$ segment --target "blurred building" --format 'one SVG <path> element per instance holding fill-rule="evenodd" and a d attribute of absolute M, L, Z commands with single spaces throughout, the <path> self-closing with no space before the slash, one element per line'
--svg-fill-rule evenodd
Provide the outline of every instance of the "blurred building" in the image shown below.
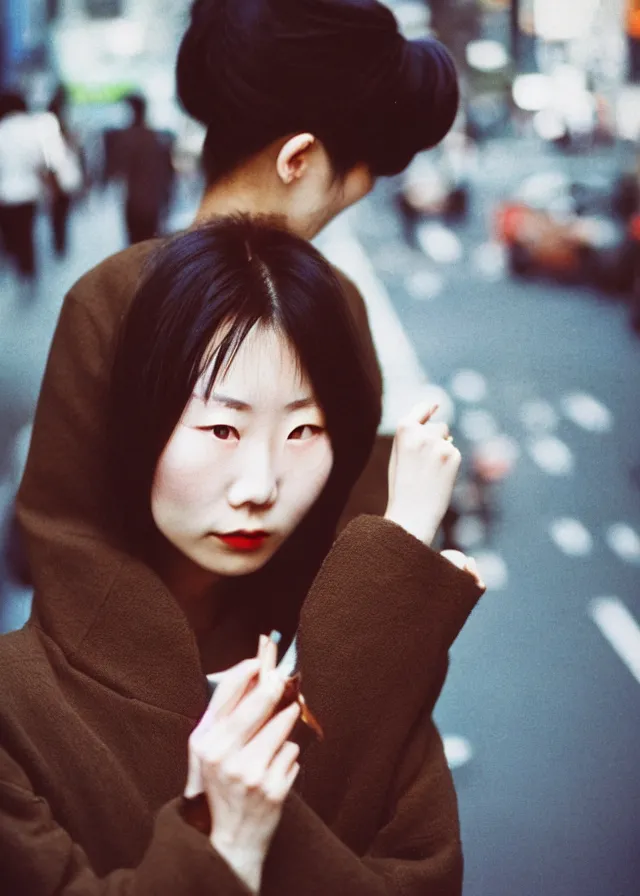
<path fill-rule="evenodd" d="M 25 82 L 35 73 L 46 71 L 49 67 L 48 52 L 48 25 L 56 12 L 57 0 L 0 0 L 0 83 L 4 86 L 25 86 Z"/>
<path fill-rule="evenodd" d="M 174 81 L 174 61 L 180 36 L 184 29 L 190 4 L 189 0 L 58 0 L 58 7 L 51 29 L 53 60 L 61 79 L 69 88 L 76 103 L 107 103 L 116 101 L 132 91 L 143 93 L 149 100 L 149 119 L 158 127 L 170 127 L 175 124 Z"/>

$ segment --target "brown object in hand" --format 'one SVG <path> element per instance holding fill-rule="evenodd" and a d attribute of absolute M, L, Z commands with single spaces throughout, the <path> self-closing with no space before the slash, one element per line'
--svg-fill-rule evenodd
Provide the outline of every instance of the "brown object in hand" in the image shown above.
<path fill-rule="evenodd" d="M 294 727 L 289 739 L 297 743 L 302 751 L 311 741 L 314 734 L 317 740 L 324 740 L 323 731 L 318 721 L 308 707 L 301 691 L 301 673 L 297 673 L 286 679 L 283 694 L 274 711 L 273 716 L 296 701 L 300 707 L 300 715 Z M 183 797 L 181 807 L 181 814 L 187 823 L 205 835 L 210 836 L 212 821 L 208 801 L 205 794 L 201 793 L 192 798 Z"/>
<path fill-rule="evenodd" d="M 309 733 L 313 732 L 318 740 L 324 740 L 324 733 L 318 721 L 309 708 L 301 692 L 301 673 L 297 673 L 286 680 L 282 697 L 275 709 L 274 714 L 278 713 L 294 702 L 297 702 L 300 708 L 300 716 L 294 728 L 290 739 L 298 743 L 303 748 L 310 740 Z"/>

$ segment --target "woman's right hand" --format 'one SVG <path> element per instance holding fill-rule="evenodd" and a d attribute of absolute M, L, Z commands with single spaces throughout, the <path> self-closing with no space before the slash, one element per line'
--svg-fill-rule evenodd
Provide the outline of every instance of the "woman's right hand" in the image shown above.
<path fill-rule="evenodd" d="M 461 461 L 461 454 L 451 441 L 447 424 L 428 422 L 437 409 L 437 405 L 423 403 L 416 406 L 399 424 L 393 444 L 389 466 L 389 495 L 385 518 L 396 523 L 427 545 L 431 544 L 449 505 Z"/>
<path fill-rule="evenodd" d="M 297 760 L 299 747 L 287 739 L 299 715 L 299 705 L 295 703 L 275 715 L 274 710 L 283 693 L 284 676 L 273 668 L 265 670 L 263 661 L 255 657 L 231 668 L 218 686 L 206 712 L 189 739 L 189 771 L 199 768 L 212 819 L 211 844 L 253 892 L 259 891 L 263 863 L 281 816 L 284 801 L 291 789 L 299 770 Z M 192 795 L 187 782 L 186 796 Z"/>

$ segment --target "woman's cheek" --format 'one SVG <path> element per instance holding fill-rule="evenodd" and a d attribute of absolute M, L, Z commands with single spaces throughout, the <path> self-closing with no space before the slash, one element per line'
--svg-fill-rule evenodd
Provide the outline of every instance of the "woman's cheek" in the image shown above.
<path fill-rule="evenodd" d="M 297 454 L 289 460 L 295 472 L 294 478 L 299 481 L 304 490 L 314 493 L 314 500 L 322 490 L 328 479 L 333 465 L 333 452 L 329 438 L 325 436 L 319 439 L 296 443 L 294 450 Z"/>
<path fill-rule="evenodd" d="M 207 470 L 211 471 L 212 461 L 209 440 L 200 432 L 185 430 L 176 432 L 166 447 L 157 466 L 153 489 L 166 501 L 174 503 L 196 503 L 201 500 L 205 491 Z M 219 465 L 214 462 L 213 466 L 220 473 Z"/>

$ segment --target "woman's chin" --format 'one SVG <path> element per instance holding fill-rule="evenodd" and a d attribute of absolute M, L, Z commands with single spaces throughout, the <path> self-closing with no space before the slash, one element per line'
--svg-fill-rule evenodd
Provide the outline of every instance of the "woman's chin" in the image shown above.
<path fill-rule="evenodd" d="M 202 568 L 217 576 L 230 577 L 247 575 L 257 571 L 267 564 L 278 548 L 266 545 L 259 549 L 251 551 L 236 551 L 230 550 L 216 551 L 214 556 L 207 552 L 197 558 L 197 561 Z"/>

